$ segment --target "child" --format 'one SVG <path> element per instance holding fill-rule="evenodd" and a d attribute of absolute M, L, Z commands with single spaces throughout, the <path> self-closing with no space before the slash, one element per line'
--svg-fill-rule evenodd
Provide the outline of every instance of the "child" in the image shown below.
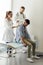
<path fill-rule="evenodd" d="M 14 36 L 13 28 L 16 28 L 18 26 L 13 26 L 12 17 L 13 16 L 12 11 L 8 11 L 6 12 L 5 23 L 4 21 L 5 25 L 5 30 L 3 38 L 3 40 L 7 43 L 13 42 Z M 7 54 L 9 49 L 10 50 L 13 48 L 7 48 Z M 11 51 L 10 52 L 11 54 Z"/>

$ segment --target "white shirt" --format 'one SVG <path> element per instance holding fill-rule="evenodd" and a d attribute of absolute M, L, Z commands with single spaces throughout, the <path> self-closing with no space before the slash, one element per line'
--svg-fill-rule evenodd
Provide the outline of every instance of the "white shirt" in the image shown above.
<path fill-rule="evenodd" d="M 24 22 L 25 18 L 25 15 L 20 13 L 17 13 L 15 19 L 17 23 L 17 20 L 19 20 L 18 24 L 20 25 Z"/>
<path fill-rule="evenodd" d="M 5 20 L 4 24 L 5 28 L 5 29 L 3 37 L 3 41 L 8 42 L 13 42 L 14 35 L 12 27 L 13 26 L 13 22 L 6 19 Z"/>

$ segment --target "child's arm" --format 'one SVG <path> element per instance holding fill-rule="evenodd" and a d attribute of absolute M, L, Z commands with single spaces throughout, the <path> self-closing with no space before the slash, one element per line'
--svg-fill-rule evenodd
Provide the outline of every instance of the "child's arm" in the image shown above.
<path fill-rule="evenodd" d="M 14 26 L 11 28 L 17 28 L 19 26 L 17 25 L 18 26 Z"/>

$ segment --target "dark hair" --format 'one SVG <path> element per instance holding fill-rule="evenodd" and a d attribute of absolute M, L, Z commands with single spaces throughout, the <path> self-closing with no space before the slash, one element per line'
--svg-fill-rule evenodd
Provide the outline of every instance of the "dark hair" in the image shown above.
<path fill-rule="evenodd" d="M 12 11 L 7 11 L 6 14 L 6 19 L 11 12 L 12 14 Z"/>
<path fill-rule="evenodd" d="M 29 24 L 30 24 L 30 20 L 29 19 L 25 19 L 26 23 Z"/>
<path fill-rule="evenodd" d="M 25 7 L 23 6 L 20 7 L 23 9 L 25 9 Z"/>

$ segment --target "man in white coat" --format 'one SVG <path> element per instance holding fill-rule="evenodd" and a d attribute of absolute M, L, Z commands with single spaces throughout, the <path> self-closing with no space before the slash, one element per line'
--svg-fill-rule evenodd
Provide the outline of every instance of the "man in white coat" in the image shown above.
<path fill-rule="evenodd" d="M 15 17 L 16 24 L 19 26 L 20 25 L 24 23 L 22 22 L 24 22 L 26 17 L 24 13 L 25 9 L 25 7 L 23 6 L 21 6 L 19 12 L 18 11 Z M 28 48 L 23 47 L 22 50 L 23 54 L 24 53 L 28 51 L 26 49 Z M 16 29 L 16 31 L 17 31 L 17 30 Z"/>
<path fill-rule="evenodd" d="M 24 5 L 23 7 L 22 5 L 19 12 L 18 11 L 15 17 L 15 20 L 18 25 L 21 25 L 25 19 L 26 18 L 24 13 L 25 9 Z"/>

